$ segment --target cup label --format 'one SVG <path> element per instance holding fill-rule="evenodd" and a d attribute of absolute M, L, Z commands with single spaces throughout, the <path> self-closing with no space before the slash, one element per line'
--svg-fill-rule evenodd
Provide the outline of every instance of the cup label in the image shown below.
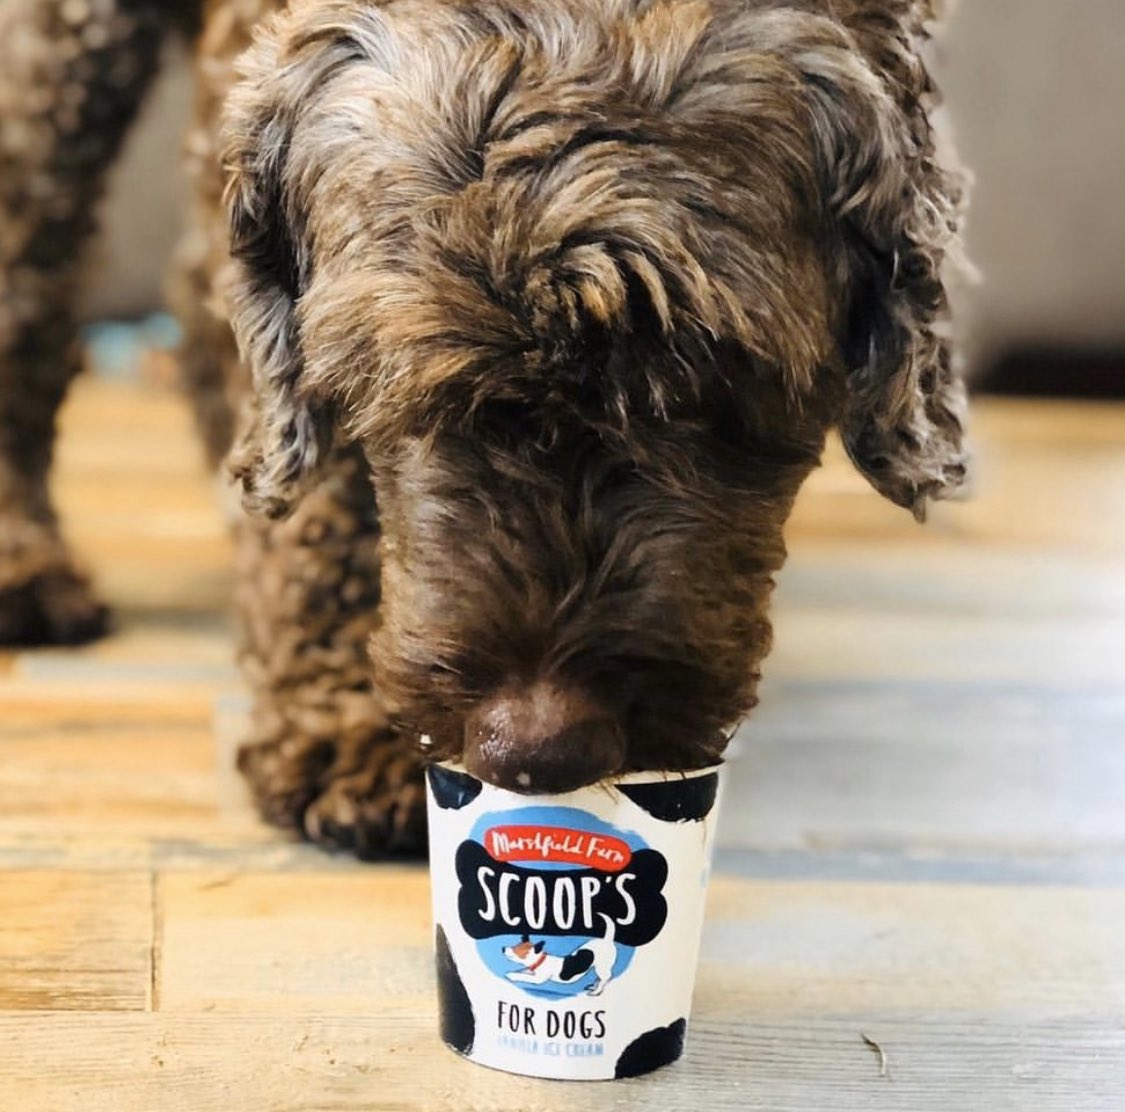
<path fill-rule="evenodd" d="M 612 794 L 595 789 L 532 801 L 485 786 L 479 791 L 431 778 L 431 846 L 443 1036 L 453 1047 L 484 1064 L 545 1077 L 615 1077 L 646 1071 L 680 1055 L 694 975 L 712 829 L 710 805 L 702 815 L 655 816 L 647 798 L 638 805 L 625 790 Z M 670 789 L 681 795 L 699 789 L 676 784 Z"/>
<path fill-rule="evenodd" d="M 539 858 L 530 847 L 523 853 L 510 849 L 499 859 L 484 847 L 495 842 L 494 829 L 486 832 L 484 843 L 463 841 L 456 854 L 456 871 L 460 885 L 458 900 L 459 920 L 467 934 L 481 940 L 518 932 L 552 938 L 611 933 L 617 942 L 634 948 L 654 940 L 667 918 L 667 905 L 662 893 L 668 873 L 667 861 L 658 851 L 646 848 L 636 850 L 617 838 L 621 851 L 614 851 L 615 862 L 610 870 L 577 865 L 575 851 L 564 849 L 557 856 L 545 852 L 541 868 L 525 867 L 515 862 Z M 601 844 L 603 836 L 549 827 L 546 839 Z"/>

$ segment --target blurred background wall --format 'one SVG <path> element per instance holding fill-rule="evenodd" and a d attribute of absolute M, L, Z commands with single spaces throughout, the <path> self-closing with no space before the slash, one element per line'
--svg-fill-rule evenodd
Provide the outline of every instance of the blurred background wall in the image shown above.
<path fill-rule="evenodd" d="M 165 270 L 180 233 L 189 193 L 181 171 L 183 135 L 189 122 L 193 87 L 187 48 L 172 49 L 162 77 L 150 97 L 121 158 L 114 169 L 102 221 L 102 232 L 93 248 L 91 279 L 87 286 L 85 311 L 88 318 L 139 316 L 161 305 Z"/>
<path fill-rule="evenodd" d="M 947 35 L 938 47 L 938 65 L 962 155 L 977 177 L 968 231 L 969 249 L 985 280 L 962 299 L 967 347 L 979 375 L 1022 375 L 1029 386 L 1034 372 L 1069 376 L 1056 384 L 1077 393 L 1113 378 L 1125 388 L 1125 216 L 1125 4 L 1122 0 L 961 0 Z"/>
<path fill-rule="evenodd" d="M 1066 377 L 1055 385 L 1085 393 L 1083 376 L 1108 378 L 1125 388 L 1125 180 L 1125 0 L 961 0 L 951 25 L 935 47 L 935 59 L 962 155 L 977 177 L 968 237 L 971 256 L 984 275 L 983 284 L 959 297 L 967 352 L 978 379 L 1031 384 L 1035 373 Z M 88 315 L 121 317 L 141 314 L 159 303 L 163 268 L 178 233 L 185 192 L 177 172 L 180 139 L 189 111 L 191 82 L 183 52 L 175 56 L 116 174 L 98 254 L 98 277 L 89 294 Z M 1059 352 L 1066 352 L 1066 370 L 1059 368 Z"/>

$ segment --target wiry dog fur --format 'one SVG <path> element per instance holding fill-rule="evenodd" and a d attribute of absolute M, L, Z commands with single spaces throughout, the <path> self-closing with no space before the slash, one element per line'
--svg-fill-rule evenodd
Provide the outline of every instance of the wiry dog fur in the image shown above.
<path fill-rule="evenodd" d="M 240 759 L 269 818 L 368 855 L 417 845 L 422 831 L 416 735 L 510 787 L 562 788 L 623 767 L 697 767 L 721 753 L 729 727 L 753 706 L 760 664 L 769 647 L 768 596 L 785 553 L 781 527 L 832 426 L 878 491 L 917 514 L 963 482 L 962 389 L 953 371 L 942 265 L 958 234 L 960 178 L 937 164 L 929 116 L 936 97 L 918 50 L 932 4 L 916 0 L 295 0 L 283 13 L 267 0 L 213 0 L 203 13 L 198 121 L 190 143 L 199 217 L 181 255 L 187 374 L 215 458 L 240 428 L 230 459 L 250 513 L 240 527 L 242 660 L 255 697 L 255 738 Z M 51 414 L 71 364 L 41 340 L 68 299 L 77 216 L 53 257 L 25 254 L 40 217 L 9 188 L 0 209 L 2 280 L 31 290 L 18 325 L 0 331 L 0 512 L 34 538 L 0 553 L 0 589 L 32 594 L 7 636 L 66 636 L 35 564 L 67 568 L 42 491 Z M 16 107 L 32 124 L 63 209 L 85 213 L 97 175 L 57 165 L 61 123 Z M 167 22 L 156 4 L 90 0 L 89 11 L 132 21 L 144 44 Z M 43 43 L 59 42 L 41 14 L 58 0 L 17 0 L 5 10 Z M 103 166 L 150 68 L 144 64 L 96 155 Z M 237 359 L 227 324 L 201 307 L 223 305 L 244 356 Z"/>

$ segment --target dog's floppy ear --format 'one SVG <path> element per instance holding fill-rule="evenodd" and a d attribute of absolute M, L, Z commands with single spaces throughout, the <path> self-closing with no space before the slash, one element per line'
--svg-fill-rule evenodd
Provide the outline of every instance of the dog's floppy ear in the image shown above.
<path fill-rule="evenodd" d="M 255 43 L 239 62 L 240 80 L 232 90 L 225 109 L 222 136 L 232 263 L 225 286 L 227 307 L 242 356 L 250 371 L 253 387 L 251 403 L 230 460 L 231 471 L 242 484 L 246 509 L 274 518 L 285 517 L 315 481 L 332 442 L 334 423 L 331 403 L 313 395 L 303 377 L 304 363 L 298 307 L 310 274 L 302 227 L 304 216 L 285 182 L 293 130 L 306 91 L 316 85 L 315 58 L 306 65 L 289 57 L 289 26 L 284 16 L 269 21 Z"/>
<path fill-rule="evenodd" d="M 533 948 L 535 953 L 539 954 L 543 952 L 545 945 L 544 941 L 539 941 Z"/>
<path fill-rule="evenodd" d="M 525 944 L 530 942 L 529 935 L 525 934 L 521 936 L 521 942 Z"/>
<path fill-rule="evenodd" d="M 958 250 L 963 178 L 939 165 L 929 114 L 938 98 L 918 49 L 932 6 L 929 0 L 861 0 L 850 15 L 851 50 L 808 51 L 799 59 L 810 104 L 827 215 L 842 245 L 841 269 L 849 289 L 850 308 L 842 325 L 841 347 L 848 376 L 847 400 L 839 424 L 844 443 L 856 466 L 882 494 L 923 518 L 928 500 L 952 496 L 967 477 L 963 443 L 964 389 L 955 368 L 948 328 L 948 302 L 942 267 L 950 253 Z"/>

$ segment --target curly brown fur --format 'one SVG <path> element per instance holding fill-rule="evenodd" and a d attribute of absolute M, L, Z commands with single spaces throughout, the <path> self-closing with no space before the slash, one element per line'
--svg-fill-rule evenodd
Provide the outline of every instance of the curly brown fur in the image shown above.
<path fill-rule="evenodd" d="M 150 3 L 133 0 L 92 0 L 86 5 L 53 0 L 9 0 L 0 9 L 0 641 L 7 643 L 78 642 L 102 632 L 106 612 L 92 597 L 59 534 L 47 489 L 56 411 L 79 365 L 73 309 L 81 245 L 93 229 L 93 209 L 108 169 L 155 70 L 166 15 Z"/>
<path fill-rule="evenodd" d="M 946 309 L 939 267 L 956 228 L 958 185 L 935 165 L 926 108 L 932 92 L 913 44 L 923 5 L 553 0 L 549 3 L 310 2 L 268 23 L 228 104 L 226 139 L 235 266 L 229 289 L 234 322 L 253 372 L 257 414 L 236 460 L 251 510 L 281 517 L 319 477 L 336 441 L 361 443 L 371 464 L 385 531 L 381 621 L 372 644 L 376 687 L 393 717 L 431 735 L 441 755 L 465 754 L 496 780 L 561 787 L 614 769 L 593 763 L 537 776 L 535 742 L 551 751 L 554 734 L 489 754 L 490 700 L 529 701 L 537 690 L 586 693 L 612 754 L 624 734 L 626 767 L 704 763 L 721 751 L 726 729 L 753 705 L 758 666 L 768 647 L 767 596 L 784 555 L 781 529 L 800 483 L 817 461 L 828 426 L 839 422 L 853 458 L 882 492 L 919 513 L 963 477 L 958 391 L 938 325 Z"/>
<path fill-rule="evenodd" d="M 882 493 L 919 514 L 962 482 L 961 393 L 945 331 L 944 257 L 955 244 L 962 192 L 958 177 L 937 165 L 928 115 L 936 97 L 917 50 L 931 4 L 904 0 L 480 0 L 297 0 L 283 13 L 267 0 L 212 0 L 203 17 L 199 119 L 191 144 L 198 178 L 198 224 L 183 253 L 193 320 L 187 364 L 216 455 L 238 430 L 231 460 L 251 515 L 240 527 L 243 662 L 255 694 L 256 738 L 240 759 L 268 818 L 366 855 L 417 844 L 422 820 L 416 735 L 500 784 L 559 790 L 623 768 L 700 766 L 721 754 L 729 728 L 750 709 L 769 640 L 768 597 L 785 554 L 782 526 L 833 424 L 859 467 Z M 203 306 L 226 306 L 244 358 L 234 359 L 226 326 Z M 231 68 L 255 28 L 255 46 Z"/>
<path fill-rule="evenodd" d="M 417 850 L 424 840 L 424 809 L 420 786 L 420 757 L 415 740 L 405 745 L 392 727 L 381 698 L 372 690 L 367 645 L 376 621 L 379 601 L 379 528 L 366 465 L 355 451 L 341 453 L 332 463 L 329 474 L 286 521 L 248 520 L 239 527 L 236 601 L 242 630 L 240 662 L 254 698 L 254 740 L 241 751 L 238 764 L 250 783 L 263 814 L 278 825 L 295 828 L 326 845 L 354 850 L 364 857 Z"/>

